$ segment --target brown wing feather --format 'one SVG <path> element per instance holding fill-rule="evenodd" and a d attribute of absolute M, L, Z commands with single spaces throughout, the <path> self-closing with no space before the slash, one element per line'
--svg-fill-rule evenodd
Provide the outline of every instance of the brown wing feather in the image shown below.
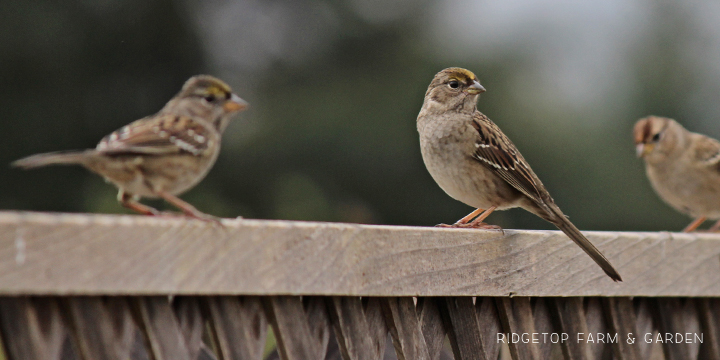
<path fill-rule="evenodd" d="M 481 113 L 477 112 L 474 117 L 472 125 L 477 130 L 479 134 L 476 145 L 476 150 L 473 157 L 492 170 L 496 172 L 499 176 L 524 194 L 537 202 L 542 202 L 543 195 L 541 191 L 542 185 L 537 178 L 520 153 L 515 150 L 516 148 L 509 138 L 506 137 L 494 123 Z"/>
<path fill-rule="evenodd" d="M 701 162 L 715 168 L 720 172 L 720 142 L 712 138 L 703 135 L 695 134 L 697 136 L 701 136 L 694 142 L 695 146 L 695 158 Z"/>
<path fill-rule="evenodd" d="M 214 139 L 208 125 L 199 122 L 189 117 L 170 114 L 164 114 L 138 120 L 116 131 L 102 139 L 95 149 L 107 154 L 122 154 L 127 153 L 153 155 L 180 153 L 187 153 L 195 155 L 199 155 L 206 151 Z"/>

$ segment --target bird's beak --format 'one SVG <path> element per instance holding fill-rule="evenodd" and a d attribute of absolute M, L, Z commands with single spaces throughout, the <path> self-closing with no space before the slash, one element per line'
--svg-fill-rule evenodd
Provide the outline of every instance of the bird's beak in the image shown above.
<path fill-rule="evenodd" d="M 465 91 L 470 94 L 474 94 L 473 95 L 485 92 L 487 90 L 476 80 L 474 80 L 472 85 L 469 86 Z"/>
<path fill-rule="evenodd" d="M 648 144 L 640 143 L 636 145 L 636 156 L 640 158 L 641 157 L 643 157 L 652 151 L 654 144 Z"/>
<path fill-rule="evenodd" d="M 226 112 L 236 112 L 241 111 L 248 107 L 249 104 L 244 100 L 235 94 L 232 94 L 231 98 L 224 103 L 223 108 Z"/>

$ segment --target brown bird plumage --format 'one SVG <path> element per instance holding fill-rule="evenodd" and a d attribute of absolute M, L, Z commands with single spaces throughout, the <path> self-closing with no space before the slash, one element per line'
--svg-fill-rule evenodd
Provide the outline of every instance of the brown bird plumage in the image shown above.
<path fill-rule="evenodd" d="M 15 161 L 12 165 L 26 169 L 57 164 L 74 164 L 81 165 L 105 178 L 119 188 L 118 200 L 124 206 L 144 214 L 155 215 L 160 214 L 157 210 L 138 202 L 141 197 L 162 198 L 179 208 L 187 215 L 203 219 L 211 218 L 175 196 L 190 189 L 203 179 L 215 162 L 220 150 L 221 136 L 233 115 L 246 108 L 247 103 L 232 92 L 229 86 L 213 76 L 200 75 L 189 78 L 178 95 L 173 98 L 156 114 L 133 122 L 103 138 L 95 148 L 87 150 L 38 154 Z"/>
<path fill-rule="evenodd" d="M 437 73 L 427 90 L 424 103 L 417 120 L 423 159 L 430 174 L 443 190 L 455 199 L 478 209 L 459 221 L 453 226 L 464 227 L 488 227 L 482 222 L 492 211 L 520 207 L 548 221 L 560 229 L 578 245 L 615 281 L 621 281 L 621 277 L 605 257 L 565 216 L 510 139 L 486 116 L 478 111 L 476 105 L 479 94 L 485 91 L 472 72 L 459 68 L 449 68 Z M 475 221 L 469 221 L 476 216 Z"/>
<path fill-rule="evenodd" d="M 672 119 L 654 116 L 650 116 L 637 121 L 633 133 L 636 146 L 637 155 L 645 160 L 646 172 L 652 186 L 660 197 L 667 203 L 680 212 L 695 218 L 683 231 L 692 232 L 707 219 L 716 220 L 720 219 L 720 142 L 707 136 L 689 131 Z M 714 231 L 720 230 L 720 220 L 710 229 Z"/>

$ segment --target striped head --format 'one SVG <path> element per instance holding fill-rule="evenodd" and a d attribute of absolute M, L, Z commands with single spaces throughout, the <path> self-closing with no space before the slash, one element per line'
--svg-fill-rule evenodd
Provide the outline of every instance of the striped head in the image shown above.
<path fill-rule="evenodd" d="M 431 112 L 464 111 L 474 112 L 477 99 L 480 93 L 485 92 L 474 73 L 466 69 L 453 67 L 445 69 L 436 74 L 429 86 L 425 96 L 425 100 L 423 108 Z"/>
<path fill-rule="evenodd" d="M 678 146 L 681 146 L 684 139 L 683 134 L 686 130 L 678 123 L 672 119 L 655 116 L 648 116 L 637 121 L 634 127 L 633 132 L 634 141 L 636 148 L 636 155 L 644 159 L 649 162 L 655 162 L 663 160 Z"/>
<path fill-rule="evenodd" d="M 163 110 L 165 112 L 170 112 L 175 114 L 202 118 L 212 122 L 220 132 L 224 131 L 232 115 L 247 108 L 248 103 L 232 92 L 231 88 L 223 81 L 212 76 L 206 75 L 196 75 L 187 80 L 179 93 L 167 103 Z"/>

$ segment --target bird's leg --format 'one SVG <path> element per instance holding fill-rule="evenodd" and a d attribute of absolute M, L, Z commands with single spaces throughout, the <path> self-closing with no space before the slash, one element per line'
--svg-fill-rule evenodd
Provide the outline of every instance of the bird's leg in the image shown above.
<path fill-rule="evenodd" d="M 213 222 L 220 224 L 219 220 L 215 217 L 204 213 L 198 210 L 192 205 L 173 195 L 167 192 L 161 190 L 157 191 L 156 189 L 155 193 L 160 197 L 179 209 L 187 216 L 195 218 L 201 220 Z"/>
<path fill-rule="evenodd" d="M 683 231 L 684 232 L 692 232 L 696 230 L 702 223 L 706 221 L 706 217 L 703 216 L 696 219 L 687 226 Z M 718 224 L 714 225 L 713 224 L 713 229 L 716 225 Z"/>
<path fill-rule="evenodd" d="M 457 227 L 457 225 L 462 225 L 466 224 L 485 210 L 480 208 L 478 208 L 469 214 L 459 220 L 452 225 L 443 224 L 439 224 L 435 226 L 437 227 Z"/>
<path fill-rule="evenodd" d="M 161 214 L 158 210 L 149 206 L 139 203 L 136 198 L 120 189 L 118 196 L 118 200 L 123 207 L 130 209 L 144 215 L 156 216 Z"/>
<path fill-rule="evenodd" d="M 492 206 L 485 210 L 481 209 L 477 209 L 454 224 L 450 225 L 441 224 L 436 226 L 442 227 L 461 228 L 487 229 L 502 230 L 500 226 L 495 225 L 491 225 L 483 222 L 483 220 L 493 212 L 497 208 L 496 206 Z M 476 216 L 475 220 L 470 221 L 470 220 Z"/>
<path fill-rule="evenodd" d="M 708 229 L 709 232 L 716 232 L 720 231 L 720 220 L 718 220 L 715 224 Z"/>
<path fill-rule="evenodd" d="M 495 206 L 491 206 L 481 214 L 474 220 L 463 227 L 473 228 L 486 229 L 503 229 L 499 226 L 495 225 L 491 225 L 483 222 L 483 220 L 487 218 L 497 207 Z"/>

